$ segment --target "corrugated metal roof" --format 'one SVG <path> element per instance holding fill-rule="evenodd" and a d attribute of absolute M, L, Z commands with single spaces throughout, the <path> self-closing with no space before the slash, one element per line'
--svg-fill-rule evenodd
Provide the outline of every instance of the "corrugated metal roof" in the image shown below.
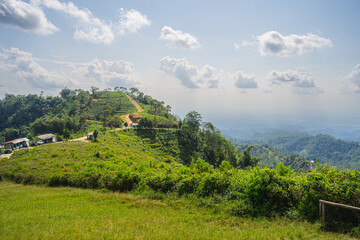
<path fill-rule="evenodd" d="M 53 138 L 57 136 L 53 134 L 43 134 L 45 135 L 36 136 L 40 139 L 43 140 Z"/>
<path fill-rule="evenodd" d="M 4 143 L 4 145 L 13 144 L 15 144 L 26 141 L 29 141 L 29 139 L 25 138 L 18 138 L 20 139 L 15 139 Z"/>

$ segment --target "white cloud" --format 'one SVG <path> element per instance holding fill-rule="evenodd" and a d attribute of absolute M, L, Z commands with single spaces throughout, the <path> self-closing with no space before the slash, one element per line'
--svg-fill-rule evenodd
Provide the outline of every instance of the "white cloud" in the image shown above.
<path fill-rule="evenodd" d="M 92 86 L 97 86 L 105 88 L 118 86 L 129 87 L 138 86 L 141 82 L 137 80 L 137 76 L 133 63 L 121 60 L 111 61 L 94 59 L 89 62 L 75 63 L 71 62 L 55 61 L 34 58 L 31 53 L 14 48 L 10 49 L 1 49 L 0 54 L 0 74 L 8 76 L 10 80 L 6 77 L 0 79 L 0 86 L 11 87 L 12 92 L 30 91 L 34 89 L 48 90 L 51 91 L 60 89 L 64 87 L 81 88 L 86 88 Z M 49 65 L 53 64 L 60 65 L 61 72 L 57 71 L 51 71 L 38 63 L 45 62 Z M 8 81 L 13 81 L 10 85 Z"/>
<path fill-rule="evenodd" d="M 123 9 L 119 9 L 121 10 L 121 14 L 119 26 L 118 25 L 119 30 L 118 30 L 120 34 L 133 33 L 137 33 L 142 27 L 149 26 L 151 25 L 151 21 L 147 18 L 147 16 L 140 13 L 139 11 L 132 9 L 128 11 L 124 11 Z"/>
<path fill-rule="evenodd" d="M 286 84 L 290 85 L 293 89 L 293 93 L 319 93 L 323 91 L 323 90 L 316 86 L 314 80 L 311 75 L 308 71 L 304 69 L 299 68 L 295 70 L 291 70 L 281 71 L 273 70 L 268 73 L 268 80 L 273 84 L 277 85 Z"/>
<path fill-rule="evenodd" d="M 0 54 L 0 69 L 12 72 L 19 80 L 29 84 L 34 87 L 39 88 L 45 89 L 60 88 L 66 86 L 72 85 L 72 80 L 68 77 L 58 73 L 49 71 L 37 63 L 32 54 L 15 48 L 8 49 L 2 49 L 2 52 Z M 16 82 L 14 85 L 18 85 Z"/>
<path fill-rule="evenodd" d="M 173 45 L 179 48 L 188 49 L 193 49 L 201 47 L 198 41 L 197 38 L 187 33 L 183 33 L 182 31 L 172 29 L 171 27 L 165 26 L 161 29 L 160 39 L 166 40 L 170 41 Z"/>
<path fill-rule="evenodd" d="M 128 87 L 132 87 L 140 83 L 136 79 L 136 74 L 134 65 L 130 62 L 125 61 L 121 60 L 115 61 L 99 60 L 95 58 L 94 60 L 88 63 L 82 64 L 83 66 L 74 71 L 75 73 L 80 74 L 81 78 L 93 80 L 95 84 L 100 84 L 111 87 L 119 86 Z"/>
<path fill-rule="evenodd" d="M 137 33 L 139 29 L 145 26 L 149 26 L 151 22 L 146 16 L 137 11 L 132 9 L 128 11 L 121 10 L 120 22 L 116 24 L 109 23 L 94 16 L 91 11 L 85 8 L 81 9 L 72 2 L 61 2 L 57 0 L 32 0 L 28 3 L 20 0 L 0 0 L 0 21 L 1 23 L 17 27 L 24 31 L 47 35 L 60 30 L 48 20 L 42 8 L 43 7 L 62 12 L 76 20 L 75 29 L 73 36 L 75 40 L 86 41 L 96 43 L 109 44 L 113 42 L 115 38 L 115 32 L 119 32 L 120 34 L 133 33 Z"/>
<path fill-rule="evenodd" d="M 239 88 L 244 89 L 257 88 L 258 86 L 256 81 L 255 80 L 255 75 L 249 75 L 242 73 L 244 72 L 239 71 L 234 74 L 233 73 L 233 78 L 235 82 L 236 87 Z"/>
<path fill-rule="evenodd" d="M 0 5 L 0 22 L 7 25 L 14 26 L 24 31 L 29 32 L 33 32 L 38 34 L 45 35 L 51 34 L 59 30 L 59 29 L 50 22 L 46 17 L 43 11 L 40 7 L 22 1 L 16 0 L 1 0 Z"/>
<path fill-rule="evenodd" d="M 284 36 L 276 31 L 269 31 L 257 37 L 257 42 L 258 40 L 260 54 L 264 56 L 271 55 L 284 57 L 297 55 L 301 55 L 307 52 L 326 47 L 332 47 L 332 43 L 330 39 L 323 38 L 315 34 L 309 33 L 305 35 L 292 35 Z"/>
<path fill-rule="evenodd" d="M 63 12 L 73 18 L 77 20 L 76 27 L 74 34 L 74 39 L 79 40 L 87 41 L 91 42 L 96 43 L 110 44 L 114 39 L 114 35 L 113 30 L 111 25 L 93 16 L 92 12 L 87 9 L 79 9 L 74 3 L 70 2 L 67 3 L 56 0 L 32 0 L 31 3 L 37 6 L 44 6 L 48 8 Z"/>
<path fill-rule="evenodd" d="M 360 63 L 353 68 L 351 73 L 350 73 L 345 77 L 343 78 L 341 83 L 342 85 L 342 90 L 346 91 L 347 92 L 355 92 L 360 93 Z"/>
<path fill-rule="evenodd" d="M 212 66 L 206 65 L 201 69 L 189 63 L 188 59 L 180 59 L 174 58 L 167 56 L 160 60 L 159 68 L 165 72 L 176 77 L 176 78 L 180 80 L 183 85 L 188 88 L 218 88 L 220 81 L 220 76 Z"/>

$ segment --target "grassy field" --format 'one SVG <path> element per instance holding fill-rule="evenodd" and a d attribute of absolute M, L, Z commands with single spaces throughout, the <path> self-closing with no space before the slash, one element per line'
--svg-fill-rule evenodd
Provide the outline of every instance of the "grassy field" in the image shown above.
<path fill-rule="evenodd" d="M 167 203 L 162 201 L 145 199 L 137 195 L 70 188 L 51 188 L 39 186 L 27 186 L 6 182 L 0 182 L 0 239 L 352 239 L 345 235 L 327 233 L 320 230 L 320 225 L 279 219 L 268 220 L 263 218 L 252 219 L 231 217 L 212 213 L 208 210 L 184 205 L 181 201 Z"/>

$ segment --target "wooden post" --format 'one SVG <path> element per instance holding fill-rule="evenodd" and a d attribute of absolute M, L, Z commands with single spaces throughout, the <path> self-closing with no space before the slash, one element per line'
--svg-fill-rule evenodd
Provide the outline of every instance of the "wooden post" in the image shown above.
<path fill-rule="evenodd" d="M 319 210 L 320 218 L 323 224 L 325 223 L 325 204 L 326 204 L 339 207 L 345 208 L 347 209 L 360 211 L 360 208 L 358 207 L 351 206 L 343 204 L 336 203 L 323 200 L 319 200 Z"/>

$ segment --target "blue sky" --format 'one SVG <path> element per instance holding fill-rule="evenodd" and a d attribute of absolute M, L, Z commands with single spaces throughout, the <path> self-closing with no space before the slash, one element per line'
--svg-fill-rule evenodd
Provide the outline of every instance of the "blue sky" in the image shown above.
<path fill-rule="evenodd" d="M 207 121 L 213 121 L 224 130 L 230 126 L 244 125 L 249 122 L 269 123 L 268 127 L 281 127 L 284 118 L 292 126 L 316 126 L 315 121 L 337 127 L 339 121 L 348 128 L 359 129 L 360 125 L 353 120 L 360 117 L 360 28 L 359 1 L 155 1 L 107 1 L 15 0 L 0 0 L 0 99 L 5 93 L 24 94 L 44 91 L 44 95 L 57 95 L 60 89 L 64 87 L 89 89 L 91 85 L 103 88 L 121 86 L 129 87 L 134 86 L 172 106 L 174 112 L 182 116 L 192 109 L 202 113 Z"/>

